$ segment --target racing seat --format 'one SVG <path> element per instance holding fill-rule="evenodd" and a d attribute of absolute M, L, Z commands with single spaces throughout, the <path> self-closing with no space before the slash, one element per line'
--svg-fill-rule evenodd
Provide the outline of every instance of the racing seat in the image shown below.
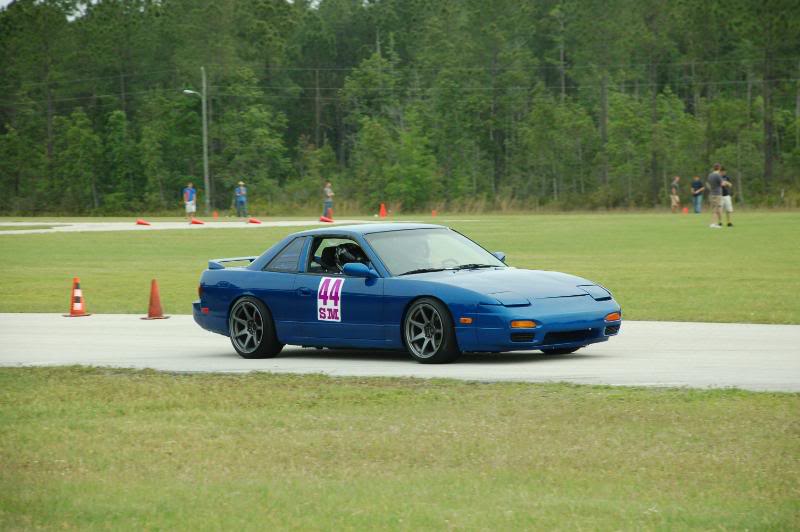
<path fill-rule="evenodd" d="M 329 273 L 338 273 L 341 271 L 338 267 L 336 261 L 336 246 L 331 246 L 324 249 L 321 254 L 319 262 L 324 272 Z"/>

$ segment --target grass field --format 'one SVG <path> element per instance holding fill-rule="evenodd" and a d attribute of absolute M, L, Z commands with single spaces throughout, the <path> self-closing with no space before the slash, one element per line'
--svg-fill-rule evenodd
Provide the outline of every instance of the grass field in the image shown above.
<path fill-rule="evenodd" d="M 621 303 L 627 319 L 773 323 L 800 323 L 800 242 L 800 213 L 772 212 L 737 213 L 735 228 L 718 230 L 708 228 L 708 216 L 658 214 L 654 213 L 614 214 L 468 215 L 414 219 L 447 223 L 492 250 L 506 251 L 511 266 L 557 270 L 581 275 L 609 287 Z M 107 313 L 144 313 L 147 307 L 150 278 L 158 278 L 166 313 L 190 313 L 190 302 L 196 298 L 197 281 L 209 258 L 258 254 L 296 228 L 263 228 L 256 230 L 221 229 L 197 231 L 171 231 L 26 235 L 0 235 L 0 259 L 5 267 L 0 283 L 0 312 L 65 312 L 68 306 L 71 277 L 80 276 L 89 311 Z"/>
<path fill-rule="evenodd" d="M 345 379 L 257 374 L 242 376 L 184 375 L 78 368 L 1 369 L 0 379 L 0 528 L 207 529 L 572 529 L 797 529 L 800 525 L 800 424 L 800 395 L 718 391 L 662 390 L 559 385 L 485 384 L 399 379 Z"/>

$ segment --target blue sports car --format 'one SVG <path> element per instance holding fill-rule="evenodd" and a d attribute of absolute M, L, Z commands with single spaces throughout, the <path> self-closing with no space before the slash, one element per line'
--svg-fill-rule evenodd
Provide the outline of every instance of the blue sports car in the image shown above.
<path fill-rule="evenodd" d="M 285 344 L 315 347 L 389 349 L 404 349 L 421 363 L 446 363 L 454 360 L 463 352 L 499 352 L 536 349 L 551 354 L 566 354 L 592 343 L 602 342 L 620 332 L 621 308 L 606 289 L 586 279 L 558 272 L 518 269 L 506 265 L 503 252 L 490 253 L 472 240 L 447 227 L 426 224 L 394 223 L 327 227 L 291 234 L 257 257 L 242 257 L 211 260 L 200 278 L 199 299 L 193 303 L 194 320 L 203 328 L 230 337 L 234 349 L 244 358 L 264 358 L 276 356 Z M 225 267 L 237 262 L 250 264 L 238 267 Z"/>

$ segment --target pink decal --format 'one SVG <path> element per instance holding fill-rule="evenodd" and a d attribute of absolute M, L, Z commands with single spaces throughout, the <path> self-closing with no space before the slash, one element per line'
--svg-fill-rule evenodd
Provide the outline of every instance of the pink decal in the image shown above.
<path fill-rule="evenodd" d="M 341 293 L 344 281 L 344 278 L 323 277 L 320 281 L 317 297 L 318 321 L 329 321 L 340 322 L 342 306 Z"/>

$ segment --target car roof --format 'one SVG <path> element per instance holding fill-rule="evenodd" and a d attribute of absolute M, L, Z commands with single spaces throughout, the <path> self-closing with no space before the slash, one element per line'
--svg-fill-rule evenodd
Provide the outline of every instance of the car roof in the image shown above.
<path fill-rule="evenodd" d="M 308 230 L 296 233 L 292 236 L 300 236 L 325 234 L 358 235 L 396 231 L 423 229 L 447 229 L 444 226 L 431 224 L 413 223 L 398 222 L 396 223 L 370 223 L 350 225 L 334 226 L 328 226 L 320 228 Z"/>

